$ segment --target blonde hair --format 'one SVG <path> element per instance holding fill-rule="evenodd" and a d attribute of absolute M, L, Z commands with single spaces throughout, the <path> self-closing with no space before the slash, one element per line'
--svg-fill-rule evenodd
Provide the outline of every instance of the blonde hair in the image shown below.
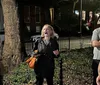
<path fill-rule="evenodd" d="M 41 37 L 44 37 L 44 33 L 43 30 L 45 26 L 46 26 L 52 30 L 52 32 L 51 37 L 54 38 L 54 33 L 55 35 L 54 29 L 51 25 L 47 24 L 45 24 L 42 28 L 41 33 Z"/>

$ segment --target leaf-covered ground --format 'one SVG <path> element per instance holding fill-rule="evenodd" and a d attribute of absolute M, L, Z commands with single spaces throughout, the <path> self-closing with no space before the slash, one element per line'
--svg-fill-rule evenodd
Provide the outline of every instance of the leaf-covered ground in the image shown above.
<path fill-rule="evenodd" d="M 54 81 L 54 85 L 60 85 L 61 77 L 62 79 L 62 81 L 63 85 L 92 85 L 92 71 L 91 67 L 93 54 L 92 53 L 92 48 L 84 48 L 86 49 L 71 50 L 70 52 L 66 52 L 62 53 L 61 54 L 59 58 L 55 59 L 55 65 L 56 63 L 55 70 Z M 27 67 L 29 66 L 24 62 L 23 63 L 19 65 L 20 66 L 16 68 L 8 74 L 5 74 L 4 79 L 4 85 L 35 85 L 33 84 L 35 81 L 35 77 L 34 70 Z M 60 68 L 61 66 L 62 64 L 62 69 Z M 61 72 L 62 70 L 62 74 L 61 76 Z"/>
<path fill-rule="evenodd" d="M 69 54 L 64 58 L 63 59 L 63 77 L 64 85 L 91 85 L 92 83 L 92 71 L 91 67 L 92 61 L 92 48 L 87 49 L 86 47 L 86 49 L 74 50 L 69 53 L 71 54 Z"/>

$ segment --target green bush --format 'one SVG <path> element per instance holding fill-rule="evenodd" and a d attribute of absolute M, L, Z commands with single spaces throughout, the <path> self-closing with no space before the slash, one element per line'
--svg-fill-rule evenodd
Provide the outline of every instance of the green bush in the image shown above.
<path fill-rule="evenodd" d="M 22 62 L 19 66 L 12 71 L 11 70 L 10 74 L 6 74 L 4 77 L 4 85 L 6 83 L 7 84 L 8 83 L 10 85 L 22 85 L 28 83 L 26 84 L 31 83 L 35 80 L 35 75 L 33 69 L 30 69 L 27 64 L 28 63 Z"/>
<path fill-rule="evenodd" d="M 63 77 L 62 81 L 64 85 L 91 85 L 92 81 L 92 69 L 91 71 L 92 58 L 93 54 L 92 53 L 92 48 L 84 48 L 86 49 L 81 49 L 71 50 L 68 54 L 68 52 L 61 53 L 60 57 L 55 59 L 55 68 L 54 81 L 54 85 L 59 85 L 60 81 L 60 74 L 61 76 L 60 72 L 61 68 L 60 70 L 61 59 L 62 61 L 62 79 Z M 34 70 L 29 68 L 27 64 L 24 62 L 22 62 L 22 63 L 8 74 L 5 74 L 4 77 L 4 85 L 6 84 L 7 85 L 29 85 L 27 84 L 33 85 L 34 80 L 35 82 L 35 77 Z"/>

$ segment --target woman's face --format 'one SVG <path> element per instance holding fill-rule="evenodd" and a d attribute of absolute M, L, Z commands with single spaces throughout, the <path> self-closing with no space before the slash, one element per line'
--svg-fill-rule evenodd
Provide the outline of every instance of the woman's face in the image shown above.
<path fill-rule="evenodd" d="M 49 26 L 44 26 L 43 30 L 44 36 L 45 37 L 50 37 L 52 32 L 51 28 L 47 27 Z"/>

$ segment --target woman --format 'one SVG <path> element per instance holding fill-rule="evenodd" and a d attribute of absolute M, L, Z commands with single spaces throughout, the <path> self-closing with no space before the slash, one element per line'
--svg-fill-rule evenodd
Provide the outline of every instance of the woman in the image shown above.
<path fill-rule="evenodd" d="M 40 56 L 38 56 L 38 59 L 35 65 L 34 72 L 35 70 L 36 76 L 36 85 L 42 85 L 43 83 L 44 77 L 46 80 L 48 85 L 53 85 L 54 68 L 55 64 L 54 63 L 54 58 L 59 56 L 59 47 L 54 35 L 55 34 L 54 30 L 52 26 L 48 24 L 45 24 L 42 29 L 41 34 L 41 39 L 39 40 L 35 43 L 35 47 L 34 50 L 38 50 L 38 54 L 40 54 Z"/>

